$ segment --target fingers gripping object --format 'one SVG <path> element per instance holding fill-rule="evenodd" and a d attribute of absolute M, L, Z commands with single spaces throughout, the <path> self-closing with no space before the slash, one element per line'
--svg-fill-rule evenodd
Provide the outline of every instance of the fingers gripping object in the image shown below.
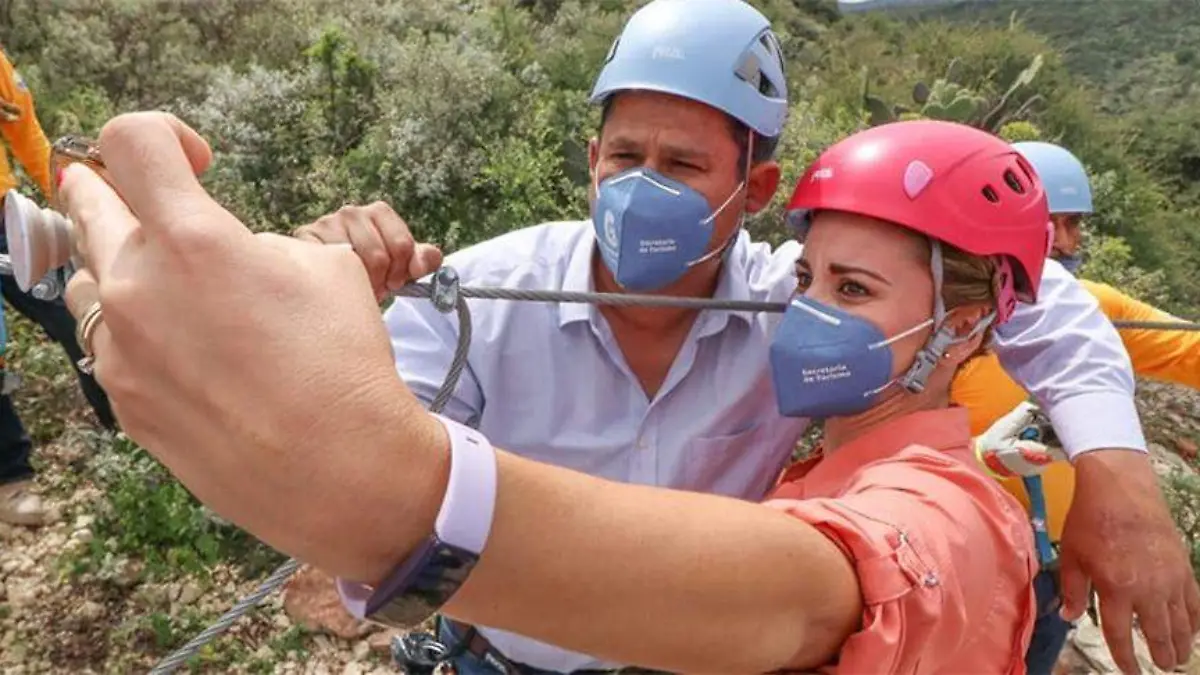
<path fill-rule="evenodd" d="M 43 208 L 14 189 L 8 192 L 4 200 L 5 207 L 4 220 L 11 260 L 12 272 L 19 288 L 24 292 L 33 292 L 38 299 L 51 300 L 61 292 L 61 284 L 51 284 L 52 272 L 65 267 L 68 277 L 71 268 L 79 262 L 78 253 L 74 247 L 73 226 L 69 219 L 54 209 L 59 207 L 56 183 L 51 198 L 51 208 Z M 91 140 L 77 136 L 66 136 L 55 142 L 51 149 L 51 167 L 56 173 L 68 163 L 81 162 L 100 172 L 104 167 L 97 145 Z"/>

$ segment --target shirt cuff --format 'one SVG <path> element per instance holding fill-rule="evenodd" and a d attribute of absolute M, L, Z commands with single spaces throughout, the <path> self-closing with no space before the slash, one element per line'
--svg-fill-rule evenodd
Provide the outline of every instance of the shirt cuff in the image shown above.
<path fill-rule="evenodd" d="M 1148 452 L 1135 403 L 1131 396 L 1108 392 L 1095 392 L 1080 394 L 1058 401 L 1046 411 L 1066 453 L 1072 462 L 1087 452 L 1105 449 L 1128 449 L 1143 452 Z"/>

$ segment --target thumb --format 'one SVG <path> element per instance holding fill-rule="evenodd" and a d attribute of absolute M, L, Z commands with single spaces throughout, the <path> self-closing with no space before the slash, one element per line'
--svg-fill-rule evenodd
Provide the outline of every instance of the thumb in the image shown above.
<path fill-rule="evenodd" d="M 425 243 L 417 243 L 411 260 L 408 272 L 410 279 L 419 279 L 433 273 L 441 266 L 443 255 L 440 249 L 433 245 Z"/>
<path fill-rule="evenodd" d="M 1090 584 L 1087 576 L 1078 562 L 1075 556 L 1068 551 L 1064 551 L 1061 556 L 1059 562 L 1060 567 L 1059 571 L 1062 602 L 1060 613 L 1064 620 L 1072 622 L 1079 620 L 1087 609 L 1090 595 Z"/>

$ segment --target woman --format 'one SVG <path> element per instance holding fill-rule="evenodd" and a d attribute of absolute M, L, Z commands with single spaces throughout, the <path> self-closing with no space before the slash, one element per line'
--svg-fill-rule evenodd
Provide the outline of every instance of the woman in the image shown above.
<path fill-rule="evenodd" d="M 353 528 L 335 518 L 321 532 L 322 564 L 349 581 L 342 584 L 348 606 L 382 622 L 409 624 L 435 610 L 474 624 L 500 627 L 599 657 L 679 672 L 750 673 L 821 668 L 846 672 L 1020 672 L 1033 618 L 1032 578 L 1036 568 L 1030 532 L 1018 505 L 973 461 L 964 411 L 948 408 L 948 386 L 957 367 L 985 342 L 989 324 L 1007 319 L 1018 297 L 1033 301 L 1047 247 L 1045 196 L 1032 171 L 1009 147 L 983 132 L 946 122 L 906 122 L 864 131 L 826 151 L 802 178 L 790 203 L 807 243 L 798 271 L 802 291 L 786 313 L 771 350 L 777 400 L 787 414 L 826 417 L 826 439 L 819 457 L 788 472 L 766 507 L 733 499 L 614 483 L 496 451 L 481 434 L 426 412 L 390 370 L 390 350 L 383 333 L 347 332 L 364 370 L 328 383 L 350 407 L 370 409 L 374 424 L 331 408 L 325 416 L 345 447 L 355 447 L 353 461 L 327 462 L 301 487 L 276 469 L 316 458 L 293 455 L 249 467 L 259 489 L 230 496 L 227 486 L 208 478 L 193 454 L 163 454 L 168 465 L 200 498 L 248 515 L 240 520 L 250 531 L 272 531 L 270 502 L 286 491 L 317 491 L 329 509 L 353 502 L 370 527 Z M 148 228 L 135 241 L 114 232 L 129 227 L 128 215 L 95 178 L 72 166 L 65 177 L 64 192 L 89 191 L 89 203 L 72 212 L 79 224 L 106 209 L 104 242 L 87 242 L 94 255 L 125 246 L 152 248 L 161 232 Z M 347 253 L 322 249 L 305 276 L 271 281 L 251 270 L 238 281 L 292 308 L 298 297 L 358 302 L 333 283 L 328 273 Z M 114 312 L 96 368 L 115 367 L 131 316 Z M 202 242 L 212 228 L 232 227 L 231 217 L 163 221 L 162 228 L 182 228 L 179 241 Z M 163 369 L 209 367 L 228 359 L 213 352 Z M 135 288 L 114 283 L 105 300 L 133 302 Z M 316 550 L 286 534 L 271 539 L 284 550 Z M 376 475 L 385 464 L 404 484 L 381 487 Z M 282 257 L 302 252 L 294 243 L 268 239 Z M 271 387 L 304 385 L 282 371 Z M 255 455 L 273 445 L 265 439 L 261 448 L 236 448 L 236 456 Z M 246 249 L 222 248 L 223 255 L 248 256 L 249 238 L 240 236 Z M 372 308 L 362 292 L 360 318 L 369 326 Z M 328 336 L 335 326 L 305 326 Z M 170 284 L 170 268 L 156 268 Z"/>

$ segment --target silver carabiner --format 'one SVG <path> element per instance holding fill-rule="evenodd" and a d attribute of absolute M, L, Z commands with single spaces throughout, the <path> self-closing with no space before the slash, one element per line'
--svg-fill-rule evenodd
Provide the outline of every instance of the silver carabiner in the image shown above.
<path fill-rule="evenodd" d="M 450 649 L 433 635 L 425 632 L 413 632 L 393 637 L 391 644 L 391 651 L 393 662 L 412 675 L 432 675 L 450 653 Z"/>

